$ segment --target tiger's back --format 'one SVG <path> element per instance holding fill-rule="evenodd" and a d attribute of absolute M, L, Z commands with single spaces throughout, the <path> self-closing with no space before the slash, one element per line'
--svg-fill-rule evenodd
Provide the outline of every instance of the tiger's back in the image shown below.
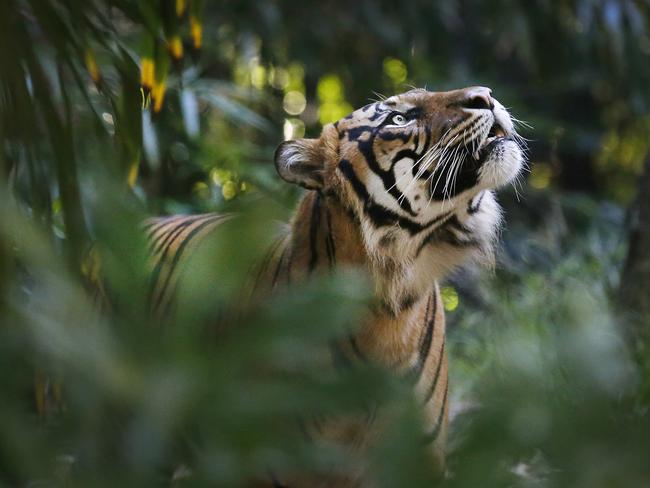
<path fill-rule="evenodd" d="M 184 270 L 184 266 L 195 250 L 210 233 L 221 224 L 231 217 L 229 214 L 200 214 L 185 216 L 181 215 L 153 218 L 146 221 L 143 226 L 148 243 L 150 274 L 150 305 L 152 312 L 156 315 L 160 315 L 168 311 L 173 302 L 174 295 Z"/>

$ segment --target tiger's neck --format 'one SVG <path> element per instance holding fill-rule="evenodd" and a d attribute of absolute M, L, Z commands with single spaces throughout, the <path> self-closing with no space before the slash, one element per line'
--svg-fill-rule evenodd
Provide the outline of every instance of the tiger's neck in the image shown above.
<path fill-rule="evenodd" d="M 382 302 L 382 285 L 377 279 L 378 274 L 385 272 L 387 268 L 379 269 L 367 251 L 360 233 L 359 222 L 333 198 L 310 192 L 301 201 L 292 222 L 290 233 L 271 251 L 274 258 L 269 260 L 267 275 L 271 288 L 297 282 L 316 272 L 326 272 L 336 266 L 354 266 L 365 268 L 372 277 L 379 304 L 370 308 L 364 319 L 351 330 L 349 335 L 342 337 L 335 346 L 338 350 L 337 356 L 344 357 L 350 362 L 371 362 L 388 368 L 412 381 L 416 397 L 424 407 L 425 441 L 430 446 L 436 466 L 443 466 L 445 440 L 447 427 L 448 379 L 445 346 L 445 317 L 438 287 L 433 275 L 429 281 L 429 286 L 406 302 L 396 311 L 391 303 Z"/>
<path fill-rule="evenodd" d="M 335 198 L 322 195 L 312 190 L 300 202 L 291 225 L 291 239 L 289 244 L 294 258 L 294 265 L 304 273 L 311 273 L 318 270 L 330 269 L 336 266 L 368 266 L 369 262 L 357 224 L 354 219 L 338 202 Z"/>
<path fill-rule="evenodd" d="M 358 267 L 366 270 L 372 279 L 377 303 L 372 309 L 366 322 L 359 330 L 357 344 L 351 336 L 351 346 L 355 355 L 371 357 L 398 369 L 407 368 L 417 359 L 417 350 L 423 327 L 427 320 L 427 309 L 431 309 L 431 297 L 437 283 L 431 278 L 427 286 L 416 293 L 409 292 L 397 311 L 392 302 L 386 301 L 384 297 L 386 282 L 391 280 L 383 274 L 403 272 L 382 262 L 379 266 L 368 253 L 359 229 L 359 222 L 334 198 L 312 191 L 305 195 L 299 204 L 291 225 L 291 232 L 275 250 L 274 265 L 268 267 L 267 275 L 273 288 L 301 280 L 316 272 L 325 272 L 335 267 L 346 266 Z"/>

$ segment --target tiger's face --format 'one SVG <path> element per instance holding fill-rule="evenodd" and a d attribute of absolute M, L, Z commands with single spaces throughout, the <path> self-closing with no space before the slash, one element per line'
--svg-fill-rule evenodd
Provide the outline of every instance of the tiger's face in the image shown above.
<path fill-rule="evenodd" d="M 374 201 L 393 211 L 418 221 L 424 221 L 453 205 L 456 198 L 467 192 L 474 193 L 485 189 L 496 188 L 512 180 L 518 173 L 522 163 L 522 151 L 509 114 L 500 103 L 491 97 L 491 91 L 481 86 L 448 92 L 436 93 L 420 90 L 413 90 L 361 108 L 334 125 L 341 139 L 339 169 L 351 183 L 358 179 Z"/>
<path fill-rule="evenodd" d="M 357 217 L 369 253 L 383 258 L 414 261 L 433 253 L 446 258 L 452 267 L 469 248 L 487 249 L 496 232 L 501 214 L 491 191 L 510 182 L 519 174 L 524 160 L 522 141 L 514 129 L 512 120 L 505 108 L 491 96 L 491 90 L 483 87 L 472 87 L 448 92 L 432 92 L 416 89 L 367 105 L 335 123 L 325 127 L 320 138 L 283 142 L 276 152 L 276 166 L 283 179 L 335 197 Z"/>

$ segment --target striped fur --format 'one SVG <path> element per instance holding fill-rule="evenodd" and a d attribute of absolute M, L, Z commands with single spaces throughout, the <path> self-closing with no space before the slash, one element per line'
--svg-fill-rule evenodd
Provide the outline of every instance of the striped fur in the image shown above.
<path fill-rule="evenodd" d="M 396 315 L 384 307 L 373 311 L 369 319 L 356 334 L 345 337 L 332 346 L 333 363 L 352 365 L 372 361 L 393 369 L 414 383 L 416 394 L 425 410 L 425 428 L 422 441 L 432 445 L 433 460 L 439 468 L 443 466 L 443 448 L 447 427 L 447 361 L 444 346 L 445 327 L 443 310 L 438 288 L 434 285 L 427 294 Z M 271 289 L 297 282 L 312 273 L 328 270 L 337 265 L 367 265 L 367 257 L 364 253 L 357 223 L 339 203 L 316 192 L 310 192 L 300 204 L 290 234 L 282 238 L 269 249 L 268 255 L 261 267 L 257 284 L 258 288 Z M 178 281 L 183 259 L 191 257 L 191 251 L 226 218 L 218 215 L 170 217 L 149 220 L 145 225 L 150 243 L 152 278 L 151 302 L 154 313 L 167 314 Z M 361 419 L 329 419 L 306 422 L 304 427 L 307 435 L 313 438 L 331 440 L 359 447 L 367 446 L 375 433 L 372 427 L 372 418 L 365 417 Z M 332 486 L 345 486 L 341 479 Z"/>
<path fill-rule="evenodd" d="M 481 87 L 442 93 L 414 90 L 364 107 L 338 122 L 325 127 L 320 138 L 284 142 L 277 150 L 275 163 L 281 178 L 309 189 L 298 206 L 289 233 L 272 246 L 254 285 L 258 292 L 266 292 L 338 265 L 364 266 L 374 279 L 375 291 L 380 303 L 355 333 L 332 344 L 332 359 L 351 364 L 369 361 L 386 366 L 411 379 L 424 413 L 423 443 L 429 446 L 435 466 L 443 470 L 449 396 L 444 314 L 437 282 L 455 267 L 472 258 L 488 262 L 502 216 L 492 190 L 515 179 L 524 160 L 520 143 L 506 110 Z M 178 279 L 179 262 L 205 236 L 227 218 L 219 215 L 156 218 L 145 223 L 152 254 L 152 306 L 156 313 L 164 313 L 170 305 Z M 313 437 L 342 441 L 361 448 L 372 441 L 375 427 L 371 417 L 363 419 L 325 419 L 308 423 L 304 429 Z M 354 485 L 363 474 L 359 473 L 348 480 L 333 482 L 332 486 Z"/>
<path fill-rule="evenodd" d="M 153 312 L 158 315 L 163 315 L 169 310 L 176 287 L 181 273 L 183 258 L 191 254 L 191 252 L 212 229 L 229 217 L 225 215 L 205 214 L 204 215 L 182 216 L 175 216 L 152 219 L 145 223 L 145 229 L 149 243 L 151 271 L 151 280 L 150 301 Z"/>

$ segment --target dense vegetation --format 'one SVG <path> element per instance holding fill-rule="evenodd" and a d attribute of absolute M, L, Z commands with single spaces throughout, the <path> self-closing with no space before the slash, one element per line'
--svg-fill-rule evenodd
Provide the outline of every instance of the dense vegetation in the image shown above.
<path fill-rule="evenodd" d="M 240 1 L 216 5 L 198 0 L 3 0 L 0 4 L 0 338 L 0 483 L 11 485 L 149 485 L 170 482 L 236 486 L 276 468 L 343 469 L 366 460 L 347 458 L 337 447 L 306 444 L 295 426 L 296 415 L 326 415 L 365 407 L 370 399 L 392 414 L 391 426 L 368 460 L 379 486 L 430 486 L 432 477 L 419 449 L 417 408 L 400 380 L 373 368 L 339 372 L 323 370 L 319 350 L 358 314 L 369 298 L 363 291 L 365 277 L 351 270 L 284 292 L 252 309 L 236 310 L 228 330 L 206 337 L 204 321 L 220 310 L 235 307 L 247 268 L 265 251 L 270 220 L 287 220 L 300 192 L 276 178 L 271 160 L 274 148 L 282 139 L 318 134 L 319 128 L 372 98 L 424 85 L 433 90 L 484 84 L 523 121 L 521 132 L 530 139 L 531 172 L 522 188 L 506 190 L 502 196 L 508 221 L 496 270 L 462 270 L 443 285 L 451 351 L 453 425 L 448 486 L 644 486 L 650 482 L 648 397 L 647 348 L 638 347 L 629 355 L 614 304 L 627 247 L 626 207 L 632 203 L 644 159 L 650 148 L 650 7 L 646 1 L 522 0 L 424 2 Z M 147 314 L 145 247 L 138 223 L 151 214 L 236 211 L 243 215 L 196 264 L 195 278 L 177 313 L 160 323 Z M 91 243 L 100 257 L 114 307 L 98 313 L 84 287 L 81 270 Z"/>

